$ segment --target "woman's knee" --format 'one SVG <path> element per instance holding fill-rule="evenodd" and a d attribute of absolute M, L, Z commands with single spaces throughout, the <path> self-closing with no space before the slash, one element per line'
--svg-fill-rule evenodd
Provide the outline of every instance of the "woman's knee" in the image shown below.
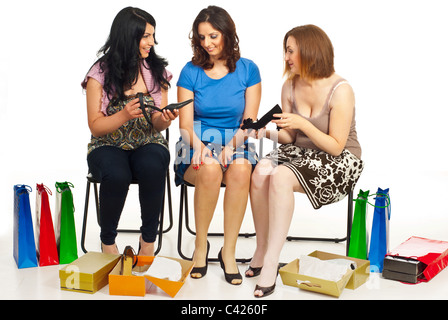
<path fill-rule="evenodd" d="M 90 172 L 96 179 L 102 183 L 105 182 L 122 183 L 131 182 L 132 178 L 128 159 L 124 151 L 118 148 L 105 146 L 104 147 L 98 148 L 92 151 L 87 158 Z"/>
<path fill-rule="evenodd" d="M 278 190 L 289 190 L 294 191 L 295 185 L 297 184 L 297 180 L 295 176 L 292 172 L 291 170 L 284 166 L 280 165 L 273 170 L 269 181 L 270 185 L 269 185 L 273 192 L 274 192 Z"/>
<path fill-rule="evenodd" d="M 168 168 L 170 159 L 169 153 L 164 147 L 157 144 L 151 144 L 140 148 L 131 158 L 131 163 L 133 172 L 135 177 L 139 180 L 163 180 L 166 176 L 166 172 Z"/>
<path fill-rule="evenodd" d="M 221 166 L 217 163 L 206 163 L 202 165 L 201 164 L 200 168 L 197 173 L 196 178 L 195 184 L 196 186 L 201 185 L 210 186 L 210 187 L 218 185 L 220 186 L 222 181 L 223 176 Z"/>
<path fill-rule="evenodd" d="M 270 180 L 270 177 L 274 168 L 272 166 L 271 161 L 261 160 L 256 166 L 251 176 L 251 188 L 257 189 L 262 188 L 268 184 Z"/>
<path fill-rule="evenodd" d="M 245 186 L 250 184 L 252 171 L 252 166 L 250 163 L 246 162 L 244 163 L 236 164 L 232 164 L 230 165 L 228 170 L 225 172 L 224 176 L 224 182 L 226 185 L 230 185 Z"/>

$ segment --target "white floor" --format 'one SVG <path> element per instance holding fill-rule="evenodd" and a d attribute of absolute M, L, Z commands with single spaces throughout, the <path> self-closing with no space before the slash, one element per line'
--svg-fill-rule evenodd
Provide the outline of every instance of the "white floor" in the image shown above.
<path fill-rule="evenodd" d="M 392 212 L 390 246 L 393 248 L 411 236 L 417 236 L 448 241 L 448 223 L 446 202 L 442 201 L 448 189 L 446 173 L 428 173 L 421 175 L 421 184 L 432 188 L 420 188 L 419 192 L 412 190 L 412 181 L 402 177 L 394 179 L 386 179 L 380 175 L 370 176 L 368 172 L 361 178 L 356 188 L 375 190 L 378 185 L 369 185 L 370 181 L 384 181 L 389 184 L 380 186 L 391 188 Z M 12 230 L 5 230 L 0 235 L 0 299 L 95 300 L 135 299 L 140 300 L 173 300 L 173 299 L 153 285 L 144 298 L 140 298 L 109 295 L 108 285 L 93 295 L 59 290 L 58 266 L 18 269 L 13 258 L 12 249 Z M 407 299 L 448 299 L 448 270 L 445 269 L 429 282 L 411 285 L 384 279 L 377 275 L 372 275 L 367 283 L 355 290 L 345 289 L 338 300 L 380 299 L 384 300 Z M 188 278 L 174 300 L 252 300 L 256 278 L 249 279 L 245 278 L 241 286 L 233 286 L 226 283 L 221 269 L 218 263 L 211 263 L 206 277 L 200 280 Z M 318 211 L 313 210 L 302 195 L 296 195 L 296 212 L 290 234 L 291 235 L 343 236 L 345 232 L 346 201 Z M 288 262 L 303 254 L 318 250 L 339 254 L 345 254 L 345 243 L 303 242 L 286 242 L 281 258 L 282 262 Z M 264 300 L 334 300 L 338 298 L 305 291 L 284 285 L 279 276 L 275 292 Z M 173 228 L 163 236 L 163 244 L 160 256 L 180 257 L 177 251 L 178 217 L 178 188 L 172 186 L 174 223 Z M 120 227 L 138 227 L 138 201 L 135 197 L 137 192 L 132 186 Z M 76 186 L 74 193 L 76 207 L 77 237 L 81 239 L 81 232 L 85 180 L 73 181 Z M 86 246 L 88 250 L 99 251 L 98 231 L 92 201 Z M 250 258 L 255 244 L 255 238 L 243 239 L 238 242 L 238 257 Z M 120 234 L 117 241 L 120 250 L 126 245 L 137 247 L 138 235 Z M 182 250 L 188 256 L 192 255 L 194 238 L 184 230 Z M 210 230 L 219 232 L 222 221 L 222 207 L 220 202 Z M 210 256 L 215 258 L 222 244 L 222 238 L 210 238 L 211 247 Z M 245 232 L 253 232 L 250 210 L 250 206 L 241 230 Z M 240 271 L 244 272 L 248 265 L 240 264 Z M 167 227 L 168 219 L 166 214 L 164 223 Z M 192 192 L 189 199 L 192 207 Z M 78 252 L 82 254 L 81 247 Z"/>

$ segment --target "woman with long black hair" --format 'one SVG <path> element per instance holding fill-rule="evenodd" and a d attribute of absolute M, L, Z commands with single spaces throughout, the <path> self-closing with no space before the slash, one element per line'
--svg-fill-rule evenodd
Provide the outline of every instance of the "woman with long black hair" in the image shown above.
<path fill-rule="evenodd" d="M 99 51 L 100 57 L 91 68 L 82 83 L 82 87 L 86 90 L 88 123 L 92 136 L 88 148 L 88 155 L 87 159 L 90 172 L 100 183 L 100 218 L 102 252 L 115 253 L 119 252 L 115 242 L 118 224 L 130 184 L 133 179 L 138 180 L 142 222 L 139 254 L 154 256 L 154 244 L 157 232 L 165 185 L 166 173 L 170 159 L 167 142 L 160 132 L 168 128 L 173 120 L 178 116 L 178 111 L 163 110 L 160 112 L 150 107 L 162 109 L 167 105 L 167 93 L 172 75 L 165 69 L 168 63 L 154 52 L 156 22 L 150 14 L 138 8 L 127 7 L 120 11 L 114 19 L 108 40 Z M 141 100 L 150 114 L 149 123 L 144 116 L 140 101 Z"/>

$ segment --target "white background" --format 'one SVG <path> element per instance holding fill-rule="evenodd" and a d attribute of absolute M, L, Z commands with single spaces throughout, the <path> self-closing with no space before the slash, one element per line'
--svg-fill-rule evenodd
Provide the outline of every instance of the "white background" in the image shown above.
<path fill-rule="evenodd" d="M 357 129 L 367 167 L 357 187 L 374 191 L 379 187 L 390 187 L 395 221 L 403 221 L 402 225 L 396 225 L 396 230 L 408 224 L 403 236 L 418 233 L 418 223 L 431 220 L 432 228 L 425 236 L 448 239 L 445 197 L 447 191 L 448 165 L 446 148 L 448 107 L 446 96 L 448 61 L 446 2 L 433 0 L 421 1 L 348 1 L 280 1 L 263 2 L 249 0 L 175 1 L 85 1 L 16 0 L 0 3 L 0 135 L 1 139 L 0 200 L 0 235 L 10 234 L 12 226 L 13 184 L 26 184 L 35 189 L 36 183 L 44 183 L 53 190 L 55 181 L 71 181 L 75 186 L 74 192 L 79 224 L 83 205 L 87 169 L 86 152 L 90 134 L 87 124 L 85 97 L 80 84 L 108 35 L 112 21 L 118 11 L 127 6 L 139 7 L 151 13 L 157 21 L 156 36 L 158 41 L 157 52 L 169 60 L 169 69 L 174 75 L 169 96 L 170 103 L 176 101 L 176 82 L 181 69 L 191 58 L 189 34 L 193 20 L 202 8 L 210 4 L 222 6 L 231 14 L 237 26 L 242 56 L 254 60 L 261 70 L 263 92 L 260 115 L 280 101 L 280 89 L 284 80 L 282 43 L 284 34 L 293 27 L 310 23 L 320 26 L 330 37 L 334 45 L 336 72 L 351 82 L 356 95 Z M 171 146 L 178 139 L 178 129 L 176 121 L 171 128 Z M 402 204 L 414 202 L 415 212 L 400 210 Z M 427 203 L 440 202 L 430 213 L 425 210 Z M 409 217 L 417 217 L 410 224 Z"/>

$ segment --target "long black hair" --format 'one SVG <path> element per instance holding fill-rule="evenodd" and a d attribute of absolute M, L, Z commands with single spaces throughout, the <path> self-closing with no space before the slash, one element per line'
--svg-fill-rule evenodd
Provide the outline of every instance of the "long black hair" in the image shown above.
<path fill-rule="evenodd" d="M 98 51 L 98 55 L 103 55 L 96 61 L 100 63 L 101 72 L 105 72 L 105 78 L 103 88 L 111 101 L 118 99 L 124 99 L 124 92 L 132 87 L 137 82 L 142 59 L 140 55 L 139 44 L 145 32 L 147 23 L 156 28 L 156 22 L 152 15 L 138 8 L 128 7 L 121 10 L 117 15 L 113 21 L 108 39 L 102 48 Z M 166 60 L 155 53 L 154 46 L 150 51 L 149 56 L 145 59 L 155 81 L 155 85 L 167 90 L 170 85 L 169 81 L 165 77 L 165 67 L 169 64 Z M 157 43 L 154 33 L 154 42 Z"/>

